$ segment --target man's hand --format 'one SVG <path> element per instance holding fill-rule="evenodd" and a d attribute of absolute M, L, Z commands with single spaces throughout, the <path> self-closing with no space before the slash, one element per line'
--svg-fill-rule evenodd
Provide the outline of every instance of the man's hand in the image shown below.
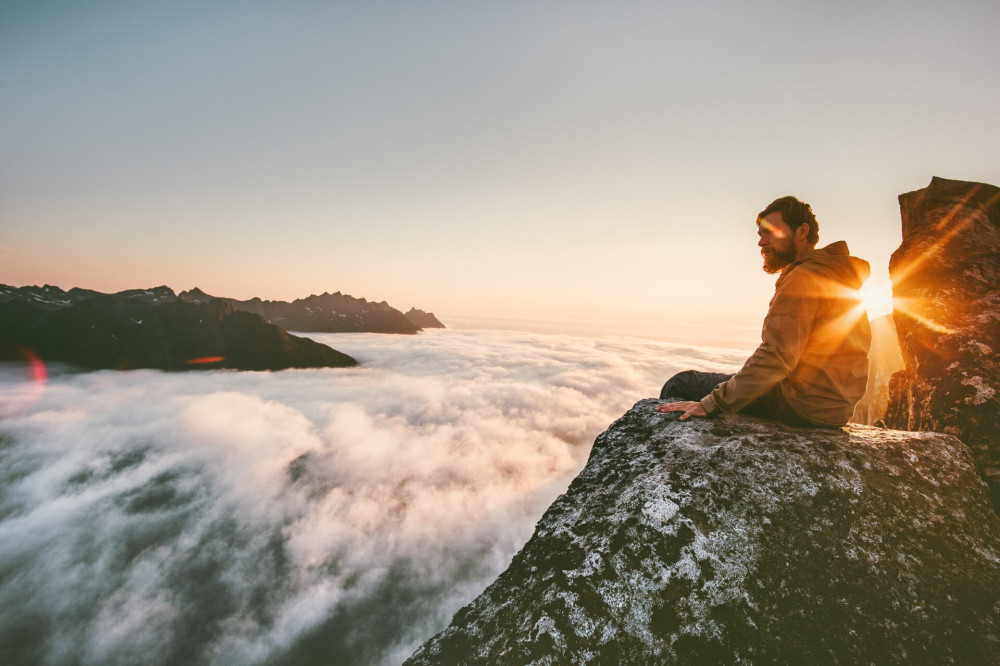
<path fill-rule="evenodd" d="M 683 421 L 688 419 L 690 416 L 703 417 L 708 417 L 700 402 L 690 401 L 681 401 L 661 404 L 656 407 L 656 411 L 665 413 L 668 412 L 683 412 L 679 420 Z"/>

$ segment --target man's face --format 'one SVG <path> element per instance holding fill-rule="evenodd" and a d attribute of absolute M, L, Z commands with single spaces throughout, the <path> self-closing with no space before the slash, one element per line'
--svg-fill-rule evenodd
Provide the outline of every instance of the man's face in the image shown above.
<path fill-rule="evenodd" d="M 796 259 L 797 252 L 791 229 L 784 221 L 781 212 L 773 212 L 758 220 L 758 245 L 764 260 L 763 269 L 770 274 L 776 273 Z"/>

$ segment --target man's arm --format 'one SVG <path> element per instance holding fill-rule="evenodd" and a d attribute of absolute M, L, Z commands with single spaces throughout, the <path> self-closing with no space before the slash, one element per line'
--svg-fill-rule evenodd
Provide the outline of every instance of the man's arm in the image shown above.
<path fill-rule="evenodd" d="M 797 365 L 809 339 L 818 307 L 820 294 L 815 278 L 809 270 L 797 267 L 780 279 L 763 326 L 761 344 L 750 357 L 739 372 L 726 382 L 718 386 L 699 402 L 706 415 L 713 415 L 719 411 L 736 412 L 749 404 L 791 373 Z"/>

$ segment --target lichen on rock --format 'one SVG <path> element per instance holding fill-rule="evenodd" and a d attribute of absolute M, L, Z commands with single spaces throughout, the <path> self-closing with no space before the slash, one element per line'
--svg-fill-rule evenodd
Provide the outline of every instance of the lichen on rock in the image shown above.
<path fill-rule="evenodd" d="M 849 426 L 839 430 L 798 428 L 738 415 L 687 422 L 655 411 L 656 400 L 642 400 L 596 440 L 587 466 L 540 520 L 534 535 L 501 576 L 478 598 L 456 614 L 451 625 L 420 648 L 407 664 L 788 663 L 997 663 L 1000 659 L 1000 525 L 968 449 L 952 436 Z"/>

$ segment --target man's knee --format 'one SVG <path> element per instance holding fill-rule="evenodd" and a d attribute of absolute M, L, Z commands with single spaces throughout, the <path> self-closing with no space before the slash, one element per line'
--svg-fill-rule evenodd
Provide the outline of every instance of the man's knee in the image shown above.
<path fill-rule="evenodd" d="M 662 387 L 659 398 L 664 399 L 674 397 L 689 400 L 697 399 L 690 396 L 693 386 L 696 382 L 696 371 L 688 370 L 676 374 L 669 379 Z M 698 397 L 699 400 L 703 395 Z"/>
<path fill-rule="evenodd" d="M 734 375 L 723 373 L 713 373 L 691 370 L 687 370 L 676 374 L 665 383 L 660 393 L 660 399 L 671 398 L 680 398 L 684 400 L 700 400 L 711 392 L 718 384 L 726 381 Z"/>

